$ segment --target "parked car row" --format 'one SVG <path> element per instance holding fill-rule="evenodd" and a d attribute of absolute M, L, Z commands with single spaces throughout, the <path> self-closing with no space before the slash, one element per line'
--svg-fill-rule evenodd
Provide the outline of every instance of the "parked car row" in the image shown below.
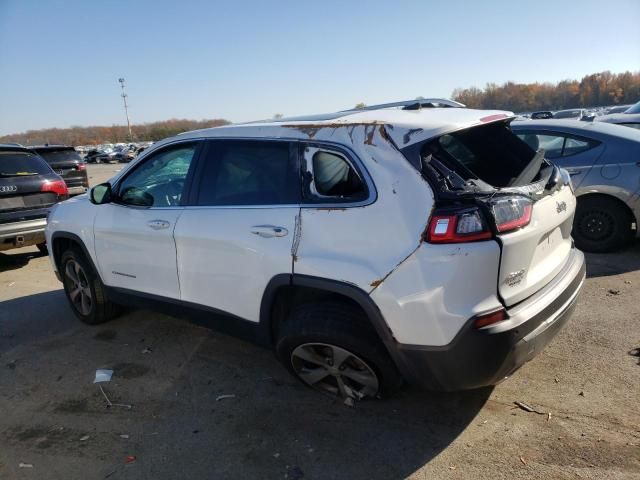
<path fill-rule="evenodd" d="M 140 143 L 118 144 L 114 146 L 111 144 L 106 144 L 94 147 L 83 147 L 84 158 L 87 163 L 127 163 L 134 159 L 139 154 L 151 145 L 153 142 L 144 142 Z"/>
<path fill-rule="evenodd" d="M 519 114 L 519 119 L 530 119 L 534 120 L 547 119 L 571 119 L 585 121 L 600 121 L 625 125 L 635 128 L 640 128 L 640 102 L 634 105 L 624 105 L 605 108 L 605 107 L 590 109 L 586 109 L 580 108 L 555 111 L 537 111 L 529 113 L 523 113 Z"/>

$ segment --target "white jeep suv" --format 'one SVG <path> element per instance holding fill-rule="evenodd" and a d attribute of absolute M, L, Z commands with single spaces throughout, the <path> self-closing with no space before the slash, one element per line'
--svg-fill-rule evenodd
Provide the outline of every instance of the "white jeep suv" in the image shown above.
<path fill-rule="evenodd" d="M 404 381 L 431 389 L 448 390 L 468 389 L 498 383 L 543 349 L 570 317 L 585 276 L 584 255 L 573 247 L 571 228 L 576 203 L 568 174 L 548 162 L 510 131 L 511 112 L 473 110 L 448 100 L 430 99 L 395 103 L 326 115 L 227 126 L 184 133 L 157 143 L 106 184 L 95 186 L 89 194 L 69 200 L 52 209 L 46 231 L 51 263 L 60 278 L 75 315 L 88 324 L 102 323 L 117 313 L 119 305 L 157 306 L 168 312 L 203 314 L 213 327 L 274 347 L 279 359 L 291 373 L 309 385 L 349 401 L 390 392 Z"/>

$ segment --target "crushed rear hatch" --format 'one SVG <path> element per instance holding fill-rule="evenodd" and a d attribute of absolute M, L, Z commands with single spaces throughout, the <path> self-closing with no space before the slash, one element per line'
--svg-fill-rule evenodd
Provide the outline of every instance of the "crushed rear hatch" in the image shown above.
<path fill-rule="evenodd" d="M 490 234 L 501 246 L 501 256 L 497 290 L 505 306 L 511 306 L 532 295 L 549 283 L 562 269 L 569 257 L 572 246 L 571 232 L 576 202 L 568 174 L 546 161 L 542 150 L 535 152 L 510 131 L 509 118 L 442 135 L 404 151 L 405 155 L 419 155 L 423 174 L 435 188 L 438 209 L 463 208 L 468 205 L 478 209 L 478 215 L 466 213 L 458 217 L 459 228 L 469 225 L 485 225 L 486 235 L 469 236 L 469 241 L 487 240 Z M 438 225 L 434 224 L 433 236 L 437 237 Z"/>

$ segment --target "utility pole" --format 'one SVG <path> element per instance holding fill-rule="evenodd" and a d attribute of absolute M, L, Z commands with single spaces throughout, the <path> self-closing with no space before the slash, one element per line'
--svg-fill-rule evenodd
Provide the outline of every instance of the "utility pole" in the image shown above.
<path fill-rule="evenodd" d="M 122 92 L 121 97 L 122 95 L 124 106 L 125 112 L 127 120 L 128 132 L 129 141 L 133 140 L 132 139 L 132 134 L 130 122 L 128 113 L 127 96 L 128 96 L 125 92 L 125 79 L 123 78 L 119 78 L 118 80 L 121 86 Z"/>

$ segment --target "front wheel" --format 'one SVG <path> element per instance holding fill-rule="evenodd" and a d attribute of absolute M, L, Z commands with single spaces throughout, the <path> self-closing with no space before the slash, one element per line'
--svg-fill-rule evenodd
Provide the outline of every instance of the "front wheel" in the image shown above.
<path fill-rule="evenodd" d="M 597 197 L 589 197 L 578 200 L 574 222 L 573 233 L 576 245 L 579 249 L 589 252 L 608 252 L 616 250 L 625 245 L 631 239 L 631 217 L 621 204 L 613 199 L 599 196 Z"/>
<path fill-rule="evenodd" d="M 117 314 L 117 306 L 107 298 L 105 289 L 98 275 L 82 253 L 75 249 L 69 249 L 63 253 L 60 264 L 65 293 L 73 311 L 80 320 L 88 324 L 99 324 L 108 321 Z"/>
<path fill-rule="evenodd" d="M 288 317 L 281 329 L 276 348 L 277 355 L 289 372 L 309 387 L 342 400 L 347 404 L 365 398 L 375 398 L 391 394 L 401 385 L 402 379 L 382 343 L 365 318 L 363 313 L 353 306 L 340 303 L 325 302 L 305 304 L 295 308 Z"/>

